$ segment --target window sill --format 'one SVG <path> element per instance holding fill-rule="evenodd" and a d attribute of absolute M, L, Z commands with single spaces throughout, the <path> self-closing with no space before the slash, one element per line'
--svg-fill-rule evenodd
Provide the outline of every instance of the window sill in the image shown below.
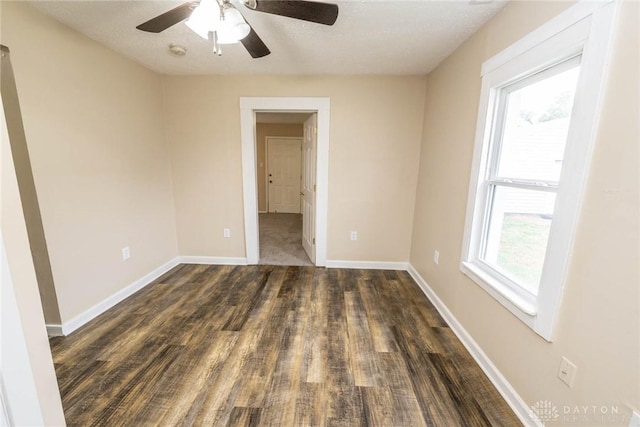
<path fill-rule="evenodd" d="M 462 272 L 491 295 L 499 302 L 524 322 L 532 327 L 538 312 L 536 304 L 529 301 L 517 294 L 506 285 L 481 269 L 476 265 L 470 262 L 462 261 L 460 267 Z"/>

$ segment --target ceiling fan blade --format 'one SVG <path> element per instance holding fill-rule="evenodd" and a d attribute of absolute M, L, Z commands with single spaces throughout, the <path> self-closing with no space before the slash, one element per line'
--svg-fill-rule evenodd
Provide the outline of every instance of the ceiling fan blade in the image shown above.
<path fill-rule="evenodd" d="M 256 0 L 256 4 L 253 10 L 293 18 L 326 25 L 332 25 L 336 22 L 338 15 L 338 6 L 334 4 L 311 1 Z"/>
<path fill-rule="evenodd" d="M 192 12 L 192 2 L 188 2 L 179 6 L 153 18 L 135 27 L 140 30 L 155 33 L 159 33 L 189 17 Z"/>
<path fill-rule="evenodd" d="M 268 55 L 272 52 L 269 49 L 252 27 L 249 33 L 245 38 L 240 40 L 243 45 L 252 57 L 253 58 L 260 58 Z"/>
<path fill-rule="evenodd" d="M 242 39 L 240 41 L 251 56 L 254 59 L 263 57 L 269 55 L 271 52 L 246 19 L 246 17 L 239 11 L 245 21 L 250 28 L 250 31 L 248 35 Z"/>

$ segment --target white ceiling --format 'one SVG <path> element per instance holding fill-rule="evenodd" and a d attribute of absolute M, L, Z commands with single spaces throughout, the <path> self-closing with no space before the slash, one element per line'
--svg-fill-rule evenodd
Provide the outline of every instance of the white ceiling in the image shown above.
<path fill-rule="evenodd" d="M 209 44 L 180 23 L 159 34 L 148 33 L 137 30 L 136 26 L 184 2 L 180 1 L 120 1 L 116 0 L 52 1 L 31 1 L 32 6 L 93 39 L 159 73 L 174 75 L 235 74 L 357 74 L 420 75 L 428 73 L 505 5 L 505 0 L 488 1 L 482 0 L 404 0 L 386 1 L 382 0 L 336 1 L 339 6 L 339 16 L 333 27 L 252 11 L 232 0 L 273 53 L 265 58 L 252 59 L 241 44 L 223 46 L 223 55 L 219 57 L 211 54 Z M 169 53 L 168 46 L 173 43 L 187 47 L 187 56 L 177 57 Z"/>

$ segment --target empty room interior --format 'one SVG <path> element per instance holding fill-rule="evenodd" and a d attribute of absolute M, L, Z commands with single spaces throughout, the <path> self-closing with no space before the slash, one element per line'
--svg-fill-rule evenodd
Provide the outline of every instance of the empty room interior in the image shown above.
<path fill-rule="evenodd" d="M 0 396 L 2 425 L 119 425 L 640 426 L 640 7 L 638 1 L 253 1 L 2 1 L 0 7 L 2 126 L 2 249 Z"/>

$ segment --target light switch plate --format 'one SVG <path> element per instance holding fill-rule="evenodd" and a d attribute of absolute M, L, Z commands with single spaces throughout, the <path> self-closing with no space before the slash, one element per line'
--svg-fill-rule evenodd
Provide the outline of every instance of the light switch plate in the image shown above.
<path fill-rule="evenodd" d="M 576 365 L 574 364 L 565 357 L 562 357 L 560 368 L 558 373 L 558 377 L 566 384 L 571 388 L 573 387 L 575 380 L 577 369 Z"/>

